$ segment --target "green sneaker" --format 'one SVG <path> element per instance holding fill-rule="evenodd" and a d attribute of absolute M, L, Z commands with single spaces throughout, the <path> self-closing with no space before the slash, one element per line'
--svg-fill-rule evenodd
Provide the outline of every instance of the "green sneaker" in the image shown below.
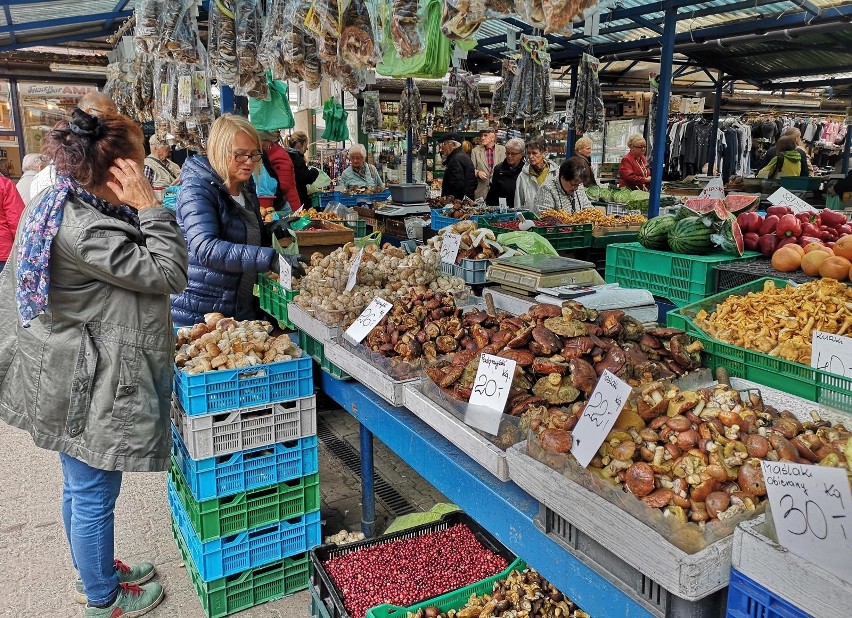
<path fill-rule="evenodd" d="M 140 585 L 150 580 L 155 574 L 155 569 L 153 565 L 147 562 L 143 562 L 130 566 L 115 558 L 114 563 L 115 568 L 118 573 L 120 583 L 132 585 Z M 75 602 L 82 604 L 88 603 L 82 580 L 78 578 L 76 579 L 72 593 Z"/>
<path fill-rule="evenodd" d="M 87 605 L 85 609 L 85 618 L 132 618 L 143 615 L 158 605 L 164 597 L 164 590 L 158 582 L 152 582 L 142 586 L 121 584 L 115 601 L 109 606 L 104 608 L 94 607 Z"/>

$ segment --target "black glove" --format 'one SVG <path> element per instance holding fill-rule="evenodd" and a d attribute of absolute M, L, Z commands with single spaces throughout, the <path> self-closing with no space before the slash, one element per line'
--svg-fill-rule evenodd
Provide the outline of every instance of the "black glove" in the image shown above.
<path fill-rule="evenodd" d="M 269 231 L 280 241 L 286 238 L 292 238 L 290 231 L 290 227 L 291 223 L 300 219 L 301 217 L 291 216 L 284 219 L 279 219 L 271 222 L 268 227 Z"/>
<path fill-rule="evenodd" d="M 294 277 L 301 277 L 305 275 L 304 265 L 301 261 L 301 255 L 286 255 L 278 254 L 279 261 L 283 260 L 290 264 L 291 268 L 291 272 Z"/>

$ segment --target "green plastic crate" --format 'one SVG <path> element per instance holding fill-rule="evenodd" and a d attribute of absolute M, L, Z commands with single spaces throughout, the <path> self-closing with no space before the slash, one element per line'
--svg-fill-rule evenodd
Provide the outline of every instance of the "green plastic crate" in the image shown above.
<path fill-rule="evenodd" d="M 716 306 L 730 296 L 743 296 L 751 292 L 762 291 L 765 281 L 772 280 L 780 287 L 787 287 L 788 281 L 776 278 L 763 278 L 715 295 L 668 313 L 667 326 L 681 329 L 702 342 L 705 349 L 705 366 L 714 370 L 720 366 L 726 367 L 730 375 L 782 390 L 796 396 L 852 413 L 852 379 L 812 368 L 808 366 L 722 342 L 710 336 L 695 325 L 693 318 L 702 308 L 709 313 L 715 310 Z"/>
<path fill-rule="evenodd" d="M 443 612 L 451 610 L 458 610 L 464 607 L 472 594 L 483 595 L 493 592 L 494 583 L 507 577 L 512 571 L 526 569 L 526 564 L 523 559 L 517 558 L 503 571 L 493 576 L 459 589 L 408 607 L 401 607 L 389 604 L 380 605 L 367 611 L 365 618 L 406 618 L 409 612 L 416 613 L 419 609 L 434 606 Z"/>
<path fill-rule="evenodd" d="M 751 251 L 747 252 L 741 257 L 724 254 L 716 254 L 693 256 L 657 250 L 648 249 L 637 243 L 618 243 L 607 246 L 605 279 L 609 283 L 617 283 L 624 287 L 647 289 L 655 295 L 671 300 L 678 308 L 701 300 L 713 293 L 715 282 L 714 266 L 721 263 L 750 261 L 758 258 L 761 254 Z"/>
<path fill-rule="evenodd" d="M 281 284 L 262 273 L 258 273 L 258 292 L 261 309 L 277 320 L 281 328 L 291 329 L 295 328 L 294 324 L 288 319 L 288 305 L 298 294 L 299 290 L 285 290 Z"/>
<path fill-rule="evenodd" d="M 321 369 L 336 379 L 345 380 L 351 379 L 351 376 L 327 360 L 324 355 L 324 345 L 303 331 L 299 331 L 299 345 L 307 355 L 311 356 L 319 365 Z"/>
<path fill-rule="evenodd" d="M 215 498 L 199 502 L 194 499 L 187 483 L 179 469 L 173 465 L 169 472 L 169 476 L 186 511 L 193 529 L 201 543 L 238 533 L 272 523 L 297 517 L 320 508 L 319 472 L 290 481 L 221 498 Z"/>
<path fill-rule="evenodd" d="M 604 248 L 612 244 L 619 243 L 631 243 L 636 242 L 638 235 L 638 231 L 628 231 L 624 232 L 616 232 L 605 234 L 601 236 L 593 236 L 591 247 L 594 248 Z"/>
<path fill-rule="evenodd" d="M 202 580 L 187 549 L 186 542 L 172 517 L 171 523 L 172 533 L 183 559 L 186 569 L 199 597 L 204 612 L 207 618 L 222 618 L 229 615 L 291 594 L 306 588 L 310 585 L 310 563 L 309 554 L 305 553 L 287 559 L 207 582 Z"/>
<path fill-rule="evenodd" d="M 545 227 L 534 227 L 527 230 L 545 237 L 556 250 L 563 250 L 579 248 L 587 248 L 592 246 L 593 224 L 562 224 Z M 488 217 L 482 217 L 478 223 L 479 227 L 490 229 L 494 232 L 495 236 L 513 231 L 509 229 L 495 226 L 496 224 L 505 222 L 505 216 L 495 215 Z M 539 217 L 528 211 L 521 211 L 525 219 L 537 221 Z"/>
<path fill-rule="evenodd" d="M 355 238 L 361 238 L 367 235 L 366 230 L 367 224 L 365 220 L 350 221 L 338 221 L 335 223 L 340 223 L 351 229 L 355 232 Z"/>

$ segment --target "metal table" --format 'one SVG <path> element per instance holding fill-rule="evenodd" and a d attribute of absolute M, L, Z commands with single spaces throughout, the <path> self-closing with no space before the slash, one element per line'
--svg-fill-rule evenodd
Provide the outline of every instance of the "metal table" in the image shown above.
<path fill-rule="evenodd" d="M 419 474 L 525 560 L 591 616 L 608 618 L 633 617 L 651 618 L 652 614 L 630 598 L 606 578 L 566 551 L 537 528 L 533 520 L 538 512 L 539 504 L 512 482 L 500 482 L 430 427 L 404 408 L 391 406 L 356 381 L 343 382 L 322 372 L 322 390 L 359 421 L 362 458 L 362 523 L 365 533 L 372 533 L 375 516 L 375 498 L 373 488 L 373 435 L 379 439 Z"/>

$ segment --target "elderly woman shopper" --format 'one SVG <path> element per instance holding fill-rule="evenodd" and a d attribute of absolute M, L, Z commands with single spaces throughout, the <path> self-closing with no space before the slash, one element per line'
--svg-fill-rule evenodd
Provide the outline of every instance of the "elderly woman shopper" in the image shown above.
<path fill-rule="evenodd" d="M 628 139 L 627 143 L 629 151 L 621 160 L 619 168 L 619 186 L 628 188 L 634 190 L 648 190 L 648 186 L 651 181 L 650 171 L 648 167 L 648 163 L 645 155 L 647 148 L 646 140 L 640 134 L 633 134 Z"/>
<path fill-rule="evenodd" d="M 289 209 L 294 212 L 299 209 L 301 205 L 292 158 L 279 142 L 280 137 L 277 131 L 260 132 L 263 149 L 263 165 L 266 171 L 277 183 L 275 199 L 275 210 L 282 211 L 286 210 L 285 206 L 289 203 Z"/>
<path fill-rule="evenodd" d="M 173 214 L 159 206 L 142 171 L 144 140 L 139 126 L 124 116 L 104 114 L 99 119 L 75 108 L 69 121 L 60 122 L 43 139 L 43 149 L 56 166 L 57 182 L 26 209 L 9 265 L 0 278 L 0 313 L 6 326 L 0 336 L 0 416 L 9 424 L 29 431 L 38 447 L 59 452 L 63 475 L 62 516 L 74 566 L 81 577 L 74 585 L 74 597 L 85 605 L 86 618 L 141 616 L 163 599 L 163 589 L 159 583 L 142 584 L 155 575 L 149 562 L 128 566 L 114 558 L 114 509 L 125 471 L 163 471 L 169 467 L 170 438 L 169 413 L 171 396 L 174 337 L 168 309 L 169 294 L 180 292 L 186 284 L 186 247 Z"/>
<path fill-rule="evenodd" d="M 575 156 L 582 158 L 588 166 L 588 178 L 584 185 L 589 186 L 597 185 L 591 165 L 591 158 L 593 142 L 589 137 L 581 137 L 576 142 L 574 148 Z"/>
<path fill-rule="evenodd" d="M 31 153 L 24 156 L 22 163 L 22 175 L 15 186 L 18 192 L 24 202 L 28 202 L 30 198 L 30 190 L 34 178 L 47 164 L 47 159 L 41 154 L 35 153 Z"/>
<path fill-rule="evenodd" d="M 505 199 L 506 205 L 510 207 L 514 205 L 517 180 L 524 166 L 524 160 L 525 145 L 524 141 L 518 138 L 511 138 L 505 146 L 505 159 L 493 168 L 489 187 L 485 199 L 486 205 L 499 206 L 501 198 Z"/>
<path fill-rule="evenodd" d="M 309 145 L 307 134 L 301 131 L 296 131 L 289 136 L 288 141 L 289 146 L 286 150 L 292 161 L 296 182 L 297 193 L 299 197 L 300 205 L 305 206 L 310 205 L 311 201 L 308 191 L 308 186 L 315 182 L 319 176 L 320 171 L 315 168 L 309 168 L 306 163 L 305 154 L 307 152 Z"/>
<path fill-rule="evenodd" d="M 279 271 L 279 259 L 286 259 L 298 268 L 297 256 L 280 256 L 270 246 L 271 236 L 261 220 L 259 203 L 250 180 L 262 157 L 261 140 L 257 131 L 247 120 L 239 116 L 227 114 L 214 121 L 207 144 L 207 155 L 194 155 L 183 165 L 182 186 L 176 205 L 177 220 L 186 238 L 189 256 L 189 281 L 185 291 L 172 299 L 172 318 L 180 326 L 201 322 L 205 313 L 217 312 L 240 320 L 261 318 L 261 313 L 253 292 L 258 272 Z"/>
<path fill-rule="evenodd" d="M 156 135 L 152 135 L 149 141 L 151 152 L 144 160 L 144 174 L 154 189 L 163 189 L 177 183 L 179 179 L 181 167 L 169 159 L 173 147 L 161 140 Z"/>
<path fill-rule="evenodd" d="M 523 168 L 517 180 L 514 207 L 519 210 L 532 209 L 537 194 L 542 186 L 549 180 L 557 177 L 558 169 L 556 164 L 546 159 L 547 145 L 543 137 L 535 137 L 526 143 L 527 164 Z"/>
<path fill-rule="evenodd" d="M 592 206 L 583 188 L 583 183 L 587 181 L 589 171 L 587 163 L 579 157 L 570 157 L 559 168 L 558 177 L 550 179 L 541 189 L 538 193 L 532 208 L 533 212 L 537 214 L 547 210 L 562 210 L 572 213 Z"/>
<path fill-rule="evenodd" d="M 343 171 L 340 178 L 340 182 L 347 190 L 359 188 L 363 188 L 374 189 L 384 187 L 383 182 L 375 166 L 366 162 L 366 150 L 364 146 L 360 144 L 355 144 L 348 151 L 350 165 Z"/>

